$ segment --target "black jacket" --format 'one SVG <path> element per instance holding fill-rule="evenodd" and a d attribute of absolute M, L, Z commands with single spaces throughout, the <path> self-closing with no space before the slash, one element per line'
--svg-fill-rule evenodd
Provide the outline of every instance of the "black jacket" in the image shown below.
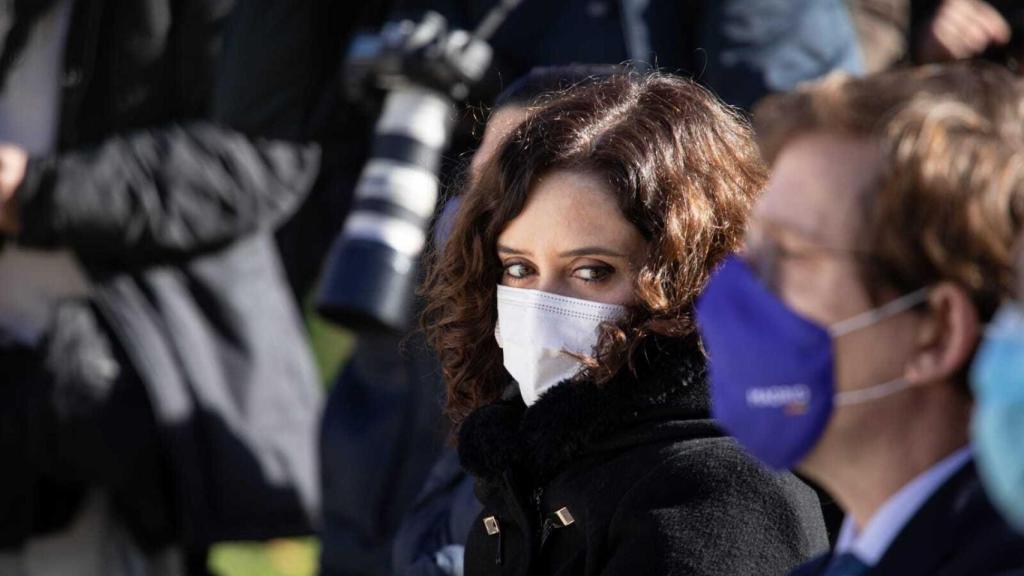
<path fill-rule="evenodd" d="M 867 574 L 874 576 L 975 576 L 1017 573 L 1024 570 L 1024 536 L 1013 531 L 992 506 L 980 483 L 974 463 L 970 462 L 939 488 L 905 526 L 876 565 Z M 821 576 L 832 559 L 832 555 L 825 555 L 809 562 L 793 572 L 794 576 Z"/>
<path fill-rule="evenodd" d="M 827 545 L 818 501 L 812 490 L 792 476 L 771 474 L 750 458 L 709 419 L 703 354 L 675 343 L 676 350 L 653 353 L 654 365 L 638 368 L 638 377 L 624 375 L 601 387 L 588 383 L 564 383 L 550 390 L 528 409 L 518 397 L 483 407 L 469 415 L 459 433 L 459 451 L 463 465 L 479 479 L 477 491 L 485 509 L 471 530 L 466 550 L 466 574 L 650 574 L 781 575 Z"/>
<path fill-rule="evenodd" d="M 223 88 L 214 113 L 214 74 L 233 0 L 96 0 L 76 3 L 65 50 L 59 150 L 52 158 L 34 158 L 15 196 L 22 227 L 16 242 L 30 248 L 72 250 L 91 278 L 89 301 L 64 304 L 41 355 L 48 357 L 60 444 L 49 460 L 17 470 L 34 490 L 49 470 L 60 468 L 62 478 L 107 491 L 120 517 L 147 550 L 175 541 L 191 553 L 217 540 L 259 538 L 309 532 L 318 506 L 314 434 L 321 392 L 299 314 L 285 282 L 271 232 L 300 202 L 317 174 L 318 149 L 298 141 L 294 117 L 270 111 L 301 109 L 314 99 L 294 73 L 274 104 L 255 110 Z M 270 93 L 279 76 L 259 73 L 266 59 L 251 54 L 245 62 L 248 82 L 234 84 L 234 92 Z M 314 25 L 317 17 L 305 2 L 258 3 L 267 13 Z M 106 370 L 88 370 L 97 355 L 90 342 L 107 342 Z M 2 494 L 30 509 L 47 494 Z M 15 544 L 29 534 L 5 531 L 1 546 Z M 12 435 L 48 437 L 52 431 L 12 431 Z M 292 43 L 283 38 L 273 44 L 289 55 Z M 35 445 L 36 439 L 20 437 L 10 444 Z"/>

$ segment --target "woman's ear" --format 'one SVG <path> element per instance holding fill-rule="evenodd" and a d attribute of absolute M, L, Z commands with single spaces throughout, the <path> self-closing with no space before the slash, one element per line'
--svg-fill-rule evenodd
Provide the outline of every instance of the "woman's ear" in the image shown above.
<path fill-rule="evenodd" d="M 906 377 L 912 382 L 921 384 L 952 380 L 971 360 L 980 337 L 982 328 L 977 309 L 965 290 L 955 283 L 943 282 L 931 289 L 927 303 L 928 309 L 926 318 L 921 324 L 916 336 L 915 353 L 908 366 Z"/>

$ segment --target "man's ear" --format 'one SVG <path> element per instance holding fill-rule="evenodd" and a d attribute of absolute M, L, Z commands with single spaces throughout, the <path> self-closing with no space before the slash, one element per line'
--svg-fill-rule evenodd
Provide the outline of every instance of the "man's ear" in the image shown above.
<path fill-rule="evenodd" d="M 976 349 L 982 328 L 977 309 L 965 290 L 957 284 L 943 281 L 931 289 L 927 303 L 928 309 L 917 333 L 915 345 L 915 354 L 908 365 L 906 376 L 911 382 L 923 384 L 951 380 L 969 364 Z"/>

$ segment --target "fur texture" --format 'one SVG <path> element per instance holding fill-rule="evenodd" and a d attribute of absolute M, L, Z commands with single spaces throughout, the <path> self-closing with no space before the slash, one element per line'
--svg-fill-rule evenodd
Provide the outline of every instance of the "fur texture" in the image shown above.
<path fill-rule="evenodd" d="M 653 413 L 671 412 L 681 419 L 705 419 L 710 414 L 704 354 L 699 349 L 673 341 L 655 343 L 643 357 L 635 374 L 626 369 L 616 378 L 602 386 L 586 381 L 578 382 L 566 381 L 547 391 L 533 406 L 526 408 L 519 395 L 482 407 L 471 414 L 463 424 L 459 434 L 459 454 L 464 468 L 475 476 L 485 479 L 494 479 L 510 468 L 520 469 L 532 476 L 536 482 L 543 483 L 612 433 L 626 429 Z"/>

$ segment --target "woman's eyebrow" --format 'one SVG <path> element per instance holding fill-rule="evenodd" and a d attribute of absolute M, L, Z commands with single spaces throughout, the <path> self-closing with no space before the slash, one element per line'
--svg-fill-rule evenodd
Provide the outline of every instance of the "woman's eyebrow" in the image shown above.
<path fill-rule="evenodd" d="M 587 246 L 567 251 L 559 254 L 560 257 L 597 256 L 616 257 L 623 258 L 627 257 L 627 255 L 605 247 L 597 246 Z"/>
<path fill-rule="evenodd" d="M 521 250 L 504 245 L 498 243 L 497 247 L 497 251 L 502 254 L 517 255 L 530 256 L 533 254 L 525 250 Z"/>

